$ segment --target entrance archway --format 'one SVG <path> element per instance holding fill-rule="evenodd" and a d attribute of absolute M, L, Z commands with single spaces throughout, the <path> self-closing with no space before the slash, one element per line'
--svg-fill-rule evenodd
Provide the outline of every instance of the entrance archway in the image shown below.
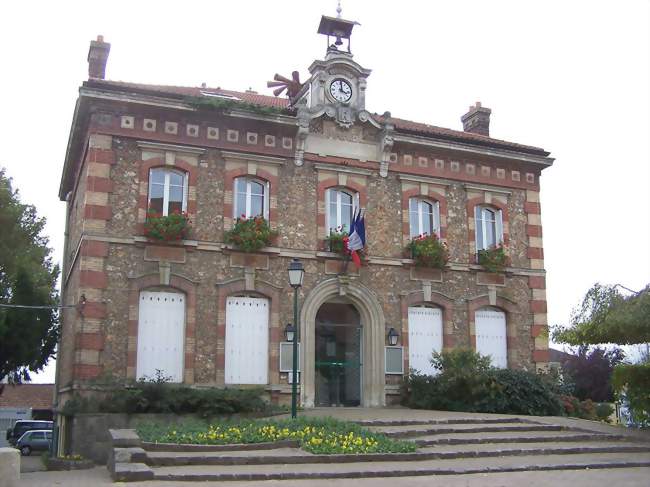
<path fill-rule="evenodd" d="M 361 341 L 361 364 L 360 405 L 364 407 L 379 407 L 385 405 L 385 374 L 384 357 L 385 335 L 385 321 L 382 309 L 374 293 L 361 284 L 339 277 L 320 282 L 307 296 L 300 311 L 301 335 L 301 346 L 304 352 L 301 356 L 301 401 L 304 407 L 315 407 L 316 367 L 316 321 L 318 312 L 325 303 L 343 303 L 352 305 L 358 314 L 361 327 L 363 329 Z"/>
<path fill-rule="evenodd" d="M 315 327 L 315 406 L 359 406 L 361 402 L 361 392 L 363 363 L 362 350 L 362 342 L 363 330 L 359 313 L 353 305 L 341 299 L 341 302 L 328 301 L 322 305 L 317 313 Z"/>

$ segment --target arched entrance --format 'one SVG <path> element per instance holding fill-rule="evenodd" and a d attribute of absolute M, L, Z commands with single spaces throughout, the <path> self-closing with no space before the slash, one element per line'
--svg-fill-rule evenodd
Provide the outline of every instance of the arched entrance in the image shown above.
<path fill-rule="evenodd" d="M 377 407 L 385 405 L 385 369 L 384 365 L 385 323 L 383 312 L 378 300 L 374 293 L 361 284 L 347 279 L 343 276 L 326 280 L 317 285 L 307 296 L 301 308 L 300 317 L 301 346 L 305 353 L 301 355 L 301 400 L 304 407 L 313 407 L 318 404 L 316 400 L 317 374 L 317 340 L 323 355 L 327 355 L 327 338 L 317 337 L 317 325 L 319 334 L 327 334 L 328 330 L 326 321 L 338 316 L 338 321 L 354 321 L 358 318 L 358 326 L 353 323 L 340 323 L 342 330 L 333 340 L 340 340 L 343 347 L 340 352 L 344 358 L 347 353 L 352 359 L 355 352 L 353 345 L 355 328 L 359 328 L 359 368 L 360 385 L 357 390 L 360 397 L 359 404 L 364 407 Z M 333 404 L 336 397 L 336 387 L 350 387 L 344 392 L 353 398 L 352 377 L 343 386 L 342 382 L 329 384 L 327 390 L 332 396 L 322 396 L 320 392 L 318 398 Z M 353 325 L 348 329 L 343 326 Z M 348 405 L 344 402 L 339 404 Z"/>
<path fill-rule="evenodd" d="M 363 365 L 362 356 L 362 335 L 363 331 L 359 314 L 355 307 L 342 298 L 339 302 L 329 301 L 321 306 L 316 315 L 315 328 L 315 406 L 359 406 L 361 402 L 362 369 Z"/>

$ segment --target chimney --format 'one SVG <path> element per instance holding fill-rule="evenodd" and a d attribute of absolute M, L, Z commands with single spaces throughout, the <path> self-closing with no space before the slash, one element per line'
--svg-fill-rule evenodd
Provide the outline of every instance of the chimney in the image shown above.
<path fill-rule="evenodd" d="M 460 118 L 463 124 L 463 131 L 488 136 L 489 136 L 489 128 L 491 109 L 487 108 L 481 106 L 481 102 L 477 101 L 475 106 L 470 106 L 468 112 Z"/>
<path fill-rule="evenodd" d="M 88 72 L 89 78 L 93 78 L 104 79 L 107 61 L 110 49 L 110 43 L 105 43 L 102 35 L 98 35 L 96 41 L 91 41 L 87 59 L 88 61 Z"/>

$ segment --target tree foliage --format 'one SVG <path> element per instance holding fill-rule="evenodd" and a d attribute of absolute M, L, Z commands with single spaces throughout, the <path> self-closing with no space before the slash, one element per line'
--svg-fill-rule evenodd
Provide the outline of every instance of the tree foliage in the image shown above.
<path fill-rule="evenodd" d="M 621 363 L 625 357 L 624 352 L 617 347 L 609 350 L 599 347 L 592 348 L 585 346 L 580 346 L 577 355 L 570 356 L 562 365 L 563 371 L 570 376 L 574 385 L 574 395 L 582 400 L 590 399 L 597 402 L 607 402 L 613 399 L 611 383 L 611 376 L 615 366 Z"/>
<path fill-rule="evenodd" d="M 640 292 L 629 295 L 625 295 L 619 290 L 619 286 L 610 286 L 595 284 L 586 294 L 579 308 L 574 311 L 571 320 L 571 327 L 559 327 L 554 330 L 553 337 L 555 341 L 575 345 L 613 343 L 621 345 L 630 345 L 650 342 L 650 283 Z"/>
<path fill-rule="evenodd" d="M 36 306 L 57 306 L 58 300 L 56 284 L 60 269 L 52 263 L 48 239 L 44 234 L 45 219 L 38 216 L 34 206 L 21 203 L 17 190 L 13 190 L 11 178 L 6 177 L 4 169 L 0 169 L 0 304 Z M 56 309 L 36 309 L 0 307 L 0 381 L 6 377 L 13 383 L 29 379 L 29 373 L 41 370 L 53 355 L 58 338 L 58 313 Z"/>

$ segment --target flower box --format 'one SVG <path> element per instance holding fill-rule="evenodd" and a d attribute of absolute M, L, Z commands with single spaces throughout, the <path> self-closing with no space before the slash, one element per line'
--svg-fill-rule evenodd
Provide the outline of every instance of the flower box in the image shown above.
<path fill-rule="evenodd" d="M 277 232 L 271 229 L 268 223 L 264 217 L 259 216 L 248 218 L 243 215 L 237 219 L 232 229 L 225 233 L 225 242 L 231 244 L 238 250 L 244 252 L 256 252 L 265 247 L 269 246 L 274 238 L 277 236 Z"/>
<path fill-rule="evenodd" d="M 153 211 L 149 211 L 144 226 L 144 234 L 148 239 L 161 242 L 174 242 L 184 239 L 188 236 L 190 228 L 190 221 L 187 213 L 175 212 L 169 215 L 165 216 Z"/>
<path fill-rule="evenodd" d="M 496 273 L 503 272 L 510 262 L 506 250 L 502 244 L 494 246 L 488 247 L 490 248 L 478 250 L 477 255 L 477 263 L 483 267 L 487 271 L 491 273 Z"/>
<path fill-rule="evenodd" d="M 431 235 L 423 234 L 412 239 L 407 246 L 407 250 L 417 266 L 440 269 L 444 269 L 448 261 L 448 250 L 446 245 L 434 234 Z"/>

